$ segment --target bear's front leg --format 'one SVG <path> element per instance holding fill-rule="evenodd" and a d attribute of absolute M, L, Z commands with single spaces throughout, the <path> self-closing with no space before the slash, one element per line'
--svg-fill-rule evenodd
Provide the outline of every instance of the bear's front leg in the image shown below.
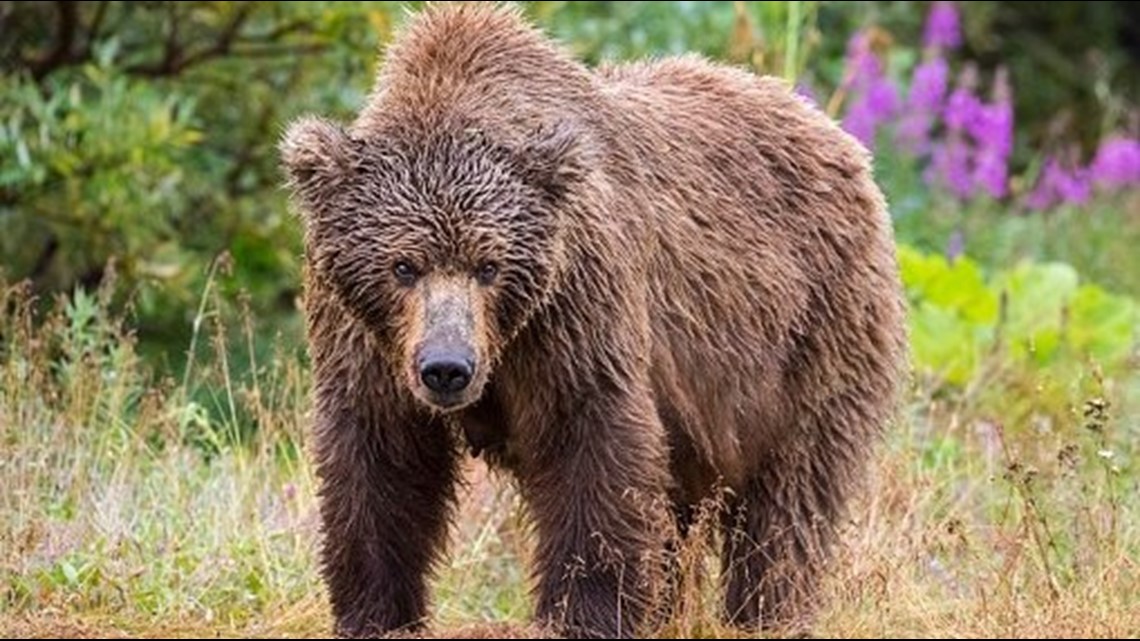
<path fill-rule="evenodd" d="M 455 449 L 445 428 L 434 422 L 373 413 L 340 402 L 317 404 L 316 444 L 323 530 L 322 570 L 331 601 L 337 635 L 354 637 L 369 636 L 422 626 L 426 611 L 426 574 L 442 549 L 453 500 L 457 472 Z"/>
<path fill-rule="evenodd" d="M 540 535 L 536 557 L 538 599 L 536 609 L 537 618 L 568 636 L 602 638 L 633 637 L 647 624 L 664 584 L 662 556 L 669 519 L 665 501 L 666 453 L 662 428 L 648 395 L 593 399 L 584 406 L 575 407 L 534 435 L 533 442 L 527 445 L 528 460 L 523 464 L 521 486 Z"/>

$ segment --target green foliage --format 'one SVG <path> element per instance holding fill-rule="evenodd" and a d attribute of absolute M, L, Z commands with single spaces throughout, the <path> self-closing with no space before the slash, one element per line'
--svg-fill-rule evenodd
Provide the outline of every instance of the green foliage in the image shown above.
<path fill-rule="evenodd" d="M 220 255 L 231 255 L 229 277 L 223 283 L 231 300 L 240 289 L 261 317 L 290 315 L 299 279 L 299 235 L 282 190 L 275 149 L 276 138 L 289 119 L 308 111 L 347 115 L 364 99 L 379 42 L 393 26 L 399 7 L 392 3 L 286 3 L 258 2 L 110 3 L 24 3 L 4 10 L 19 37 L 1 44 L 0 91 L 5 107 L 0 119 L 0 156 L 16 159 L 0 166 L 0 247 L 9 276 L 30 278 L 42 292 L 100 283 L 110 262 L 130 293 L 142 337 L 165 346 L 185 345 L 194 311 L 212 261 Z"/>
<path fill-rule="evenodd" d="M 172 227 L 184 206 L 184 182 L 189 149 L 201 140 L 203 134 L 192 125 L 193 103 L 187 98 L 126 77 L 103 60 L 48 79 L 45 88 L 25 77 L 4 76 L 2 89 L 13 99 L 6 122 L 0 123 L 0 154 L 17 160 L 0 170 L 0 188 L 18 198 L 21 206 L 10 214 L 0 245 L 19 273 L 30 269 L 55 286 L 67 286 L 74 280 L 95 281 L 109 258 L 118 256 L 121 268 L 130 274 L 172 276 L 160 257 L 180 250 L 160 245 L 176 231 Z M 129 113 L 139 114 L 133 118 L 122 117 Z"/>
<path fill-rule="evenodd" d="M 302 518 L 300 502 L 312 500 L 310 478 L 298 472 L 298 459 L 279 454 L 299 448 L 308 390 L 296 357 L 272 359 L 261 369 L 240 378 L 216 359 L 178 386 L 157 380 L 140 358 L 133 337 L 111 310 L 109 288 L 93 294 L 80 289 L 45 306 L 46 315 L 37 315 L 26 290 L 0 281 L 0 474 L 6 492 L 0 493 L 0 614 L 53 602 L 68 608 L 142 612 L 156 618 L 189 613 L 228 620 L 248 614 L 285 593 L 298 600 L 313 590 L 314 547 L 295 526 Z M 256 437 L 239 445 L 231 435 L 233 416 L 207 410 L 191 398 L 198 388 L 230 391 L 239 410 L 257 422 Z"/>
<path fill-rule="evenodd" d="M 822 2 L 739 2 L 713 1 L 709 2 L 530 2 L 531 13 L 555 35 L 572 44 L 576 53 L 591 63 L 644 58 L 669 54 L 697 53 L 750 66 L 757 70 L 795 80 L 804 69 L 810 54 L 822 39 L 816 25 Z"/>
<path fill-rule="evenodd" d="M 979 200 L 965 206 L 927 188 L 921 181 L 921 172 L 893 165 L 889 154 L 881 154 L 877 162 L 877 175 L 891 203 L 897 236 L 901 241 L 925 252 L 943 253 L 955 237 L 959 238 L 966 253 L 982 265 L 997 267 L 1017 264 L 1022 261 L 1067 263 L 1075 268 L 1082 278 L 1122 294 L 1140 297 L 1140 254 L 1134 250 L 1140 243 L 1140 200 L 1135 194 L 1101 197 L 1080 208 L 1067 206 L 1045 215 L 1033 215 L 996 202 Z"/>
<path fill-rule="evenodd" d="M 303 113 L 318 112 L 348 119 L 365 99 L 381 45 L 417 2 L 195 2 L 175 3 L 0 3 L 0 165 L 0 250 L 8 277 L 31 279 L 39 292 L 64 292 L 101 282 L 113 262 L 146 352 L 179 367 L 211 266 L 221 255 L 226 268 L 217 282 L 223 305 L 234 306 L 240 292 L 259 323 L 257 335 L 270 337 L 280 330 L 298 337 L 295 302 L 299 280 L 300 236 L 282 189 L 275 144 L 287 121 Z M 889 55 L 904 68 L 914 59 L 926 3 L 582 2 L 523 2 L 529 14 L 591 63 L 693 51 L 789 78 L 805 78 L 825 93 L 840 84 L 846 38 L 857 28 L 875 23 L 894 36 Z M 930 251 L 940 248 L 925 241 L 946 225 L 928 214 L 931 197 L 914 167 L 882 155 L 878 158 L 904 238 Z M 976 3 L 963 9 L 970 52 L 1004 52 L 1006 46 L 992 37 L 993 25 L 1009 26 L 1013 3 Z M 1090 268 L 1101 240 L 1074 244 L 1089 260 L 1050 255 L 1031 258 L 1064 260 L 1099 282 L 1114 286 L 1140 271 Z M 1118 71 L 1127 58 L 1104 37 L 1105 63 L 1098 68 L 1097 89 L 1120 115 Z M 1007 260 L 999 251 L 975 250 L 974 243 L 1018 241 L 1024 234 L 970 234 L 971 253 L 988 266 Z M 1080 11 L 1070 6 L 1045 15 L 1051 25 Z M 1095 33 L 1102 33 L 1111 9 L 1095 9 Z M 1038 89 L 1055 97 L 1067 95 L 1063 82 Z M 1060 242 L 1048 233 L 1034 247 Z"/>
<path fill-rule="evenodd" d="M 1130 298 L 1110 293 L 1094 285 L 1080 284 L 1077 272 L 1067 264 L 1023 262 L 986 278 L 979 264 L 964 256 L 951 261 L 940 255 L 923 253 L 905 245 L 899 248 L 900 267 L 911 308 L 909 317 L 912 349 L 917 366 L 948 383 L 960 386 L 978 378 L 983 364 L 990 356 L 1001 355 L 1012 364 L 1037 368 L 1068 367 L 1089 359 L 1112 371 L 1127 366 L 1135 351 L 1140 323 L 1140 304 Z"/>

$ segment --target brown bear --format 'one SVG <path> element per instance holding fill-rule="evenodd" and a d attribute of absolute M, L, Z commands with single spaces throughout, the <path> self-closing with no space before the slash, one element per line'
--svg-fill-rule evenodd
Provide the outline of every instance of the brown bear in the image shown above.
<path fill-rule="evenodd" d="M 469 448 L 515 476 L 538 538 L 534 558 L 537 619 L 568 635 L 612 637 L 644 633 L 667 594 L 669 522 L 683 535 L 697 503 L 723 493 L 723 573 L 726 619 L 745 626 L 790 624 L 810 615 L 820 569 L 849 496 L 893 407 L 904 347 L 904 318 L 890 221 L 863 148 L 779 81 L 689 57 L 588 69 L 527 24 L 514 9 L 478 4 L 429 7 L 410 20 L 388 49 L 368 102 L 349 127 L 310 117 L 292 123 L 281 143 L 282 160 L 305 227 L 306 306 L 315 395 L 313 438 L 323 529 L 323 567 L 338 634 L 362 636 L 421 625 L 426 615 L 425 579 L 444 547 L 463 455 Z"/>

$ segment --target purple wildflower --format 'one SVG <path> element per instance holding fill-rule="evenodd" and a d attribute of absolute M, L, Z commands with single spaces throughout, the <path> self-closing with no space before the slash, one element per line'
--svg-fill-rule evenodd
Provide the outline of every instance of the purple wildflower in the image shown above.
<path fill-rule="evenodd" d="M 974 182 L 982 187 L 994 198 L 1002 198 L 1007 194 L 1008 159 L 1013 150 L 1014 136 L 1013 110 L 1007 72 L 1000 69 L 995 79 L 993 94 L 994 103 L 974 107 L 974 117 L 965 124 L 975 144 Z"/>
<path fill-rule="evenodd" d="M 870 34 L 866 32 L 859 32 L 849 42 L 847 56 L 846 86 L 852 96 L 843 119 L 843 127 L 867 147 L 873 149 L 876 130 L 880 124 L 894 116 L 899 108 L 899 98 L 896 88 L 884 75 L 883 66 L 871 47 Z"/>
<path fill-rule="evenodd" d="M 1077 205 L 1086 204 L 1091 194 L 1090 170 L 1083 168 L 1066 168 L 1055 158 L 1049 158 L 1045 163 L 1035 188 L 1026 198 L 1026 206 L 1036 210 L 1044 210 L 1052 207 L 1060 202 Z"/>
<path fill-rule="evenodd" d="M 982 107 L 981 101 L 974 95 L 972 90 L 963 86 L 954 90 L 947 101 L 944 113 L 944 120 L 947 127 L 952 130 L 965 131 L 972 125 Z"/>
<path fill-rule="evenodd" d="M 874 147 L 875 134 L 879 125 L 893 117 L 899 108 L 899 101 L 896 88 L 885 78 L 877 78 L 865 90 L 855 96 L 843 120 L 843 127 L 870 149 Z"/>
<path fill-rule="evenodd" d="M 904 113 L 897 126 L 896 130 L 898 141 L 904 148 L 916 156 L 928 154 L 930 145 L 929 136 L 937 115 L 941 111 L 948 86 L 949 67 L 945 59 L 940 56 L 936 56 L 915 67 Z"/>
<path fill-rule="evenodd" d="M 966 124 L 967 130 L 979 144 L 992 148 L 999 154 L 1007 156 L 1012 152 L 1014 140 L 1014 117 L 1012 103 L 1012 92 L 1009 85 L 1007 72 L 1000 68 L 995 77 L 992 103 L 985 105 L 972 106 L 973 116 Z"/>
<path fill-rule="evenodd" d="M 949 65 L 943 57 L 934 57 L 918 65 L 915 69 L 908 97 L 907 106 L 909 110 L 920 110 L 930 112 L 936 112 L 941 108 L 948 87 L 949 77 Z"/>
<path fill-rule="evenodd" d="M 985 105 L 979 104 L 974 112 L 974 118 L 967 123 L 966 129 L 973 139 L 979 143 L 992 148 L 1003 156 L 1012 153 L 1014 128 L 1012 105 L 1006 101 Z"/>
<path fill-rule="evenodd" d="M 923 39 L 924 47 L 935 48 L 956 49 L 961 43 L 961 36 L 958 12 L 952 2 L 943 2 L 933 2 L 924 30 Z"/>
<path fill-rule="evenodd" d="M 1102 142 L 1090 166 L 1091 179 L 1099 185 L 1110 189 L 1123 187 L 1140 183 L 1140 140 L 1130 139 L 1122 137 L 1114 137 Z"/>
<path fill-rule="evenodd" d="M 974 160 L 973 180 L 975 184 L 983 189 L 993 198 L 1001 198 L 1007 195 L 1008 169 L 1008 157 L 1000 153 L 995 149 L 986 147 L 978 150 L 975 155 Z"/>
<path fill-rule="evenodd" d="M 957 197 L 961 199 L 967 199 L 973 194 L 974 184 L 971 173 L 970 158 L 970 147 L 962 135 L 952 132 L 950 136 L 940 145 L 935 146 L 932 153 L 931 163 L 925 175 L 927 181 L 941 184 Z"/>
<path fill-rule="evenodd" d="M 873 149 L 876 128 L 878 121 L 876 117 L 865 100 L 856 100 L 849 107 L 842 120 L 842 127 L 869 149 Z"/>
<path fill-rule="evenodd" d="M 899 99 L 896 87 L 885 77 L 881 77 L 871 84 L 866 93 L 866 100 L 871 110 L 882 120 L 892 117 L 899 110 Z"/>
<path fill-rule="evenodd" d="M 1069 204 L 1080 205 L 1087 203 L 1091 194 L 1091 183 L 1088 168 L 1075 168 L 1068 171 L 1062 171 L 1056 178 L 1056 188 L 1061 200 Z"/>

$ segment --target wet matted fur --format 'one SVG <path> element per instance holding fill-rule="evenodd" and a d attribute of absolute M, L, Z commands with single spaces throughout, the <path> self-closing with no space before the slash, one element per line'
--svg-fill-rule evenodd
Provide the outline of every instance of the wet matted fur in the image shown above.
<path fill-rule="evenodd" d="M 569 635 L 613 637 L 638 634 L 667 597 L 666 522 L 685 534 L 693 505 L 726 487 L 723 557 L 727 620 L 749 627 L 805 621 L 814 608 L 814 589 L 843 509 L 894 406 L 904 346 L 904 317 L 890 222 L 865 149 L 781 82 L 691 57 L 588 69 L 530 27 L 514 9 L 481 5 L 430 6 L 411 20 L 388 50 L 370 99 L 350 126 L 307 117 L 292 124 L 281 143 L 282 158 L 305 226 L 307 320 L 315 386 L 314 454 L 321 483 L 324 573 L 339 634 L 374 634 L 423 624 L 427 573 L 444 548 L 461 458 L 468 447 L 516 476 L 536 531 L 536 617 Z M 435 354 L 444 354 L 444 379 L 433 373 Z"/>

